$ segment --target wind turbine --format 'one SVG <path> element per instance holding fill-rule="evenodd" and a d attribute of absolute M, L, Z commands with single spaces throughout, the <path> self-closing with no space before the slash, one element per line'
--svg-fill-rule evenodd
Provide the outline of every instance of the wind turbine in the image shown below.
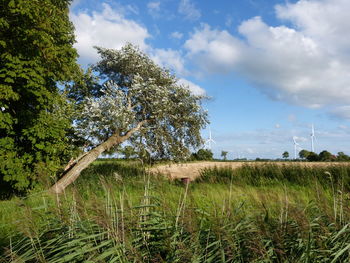
<path fill-rule="evenodd" d="M 205 143 L 211 151 L 211 143 L 217 144 L 216 143 L 212 138 L 212 136 L 210 126 L 209 127 L 209 137 L 207 141 Z"/>
<path fill-rule="evenodd" d="M 311 132 L 311 136 L 310 134 L 311 138 L 311 152 L 315 152 L 314 147 L 314 139 L 316 139 L 315 136 L 314 126 L 312 123 Z"/>
<path fill-rule="evenodd" d="M 297 159 L 297 147 L 300 147 L 299 143 L 296 142 L 296 138 L 298 137 L 294 136 L 293 135 L 294 149 L 294 159 Z"/>

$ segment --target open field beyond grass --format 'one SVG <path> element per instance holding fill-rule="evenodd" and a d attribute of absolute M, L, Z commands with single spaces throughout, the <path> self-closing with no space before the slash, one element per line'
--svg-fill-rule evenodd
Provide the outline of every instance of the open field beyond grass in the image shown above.
<path fill-rule="evenodd" d="M 339 166 L 346 166 L 350 164 L 346 162 L 283 162 L 242 162 L 236 161 L 232 162 L 216 161 L 204 161 L 200 162 L 196 162 L 184 163 L 173 164 L 159 165 L 154 167 L 150 169 L 151 172 L 156 173 L 160 173 L 166 175 L 172 179 L 188 177 L 192 180 L 196 179 L 200 174 L 203 169 L 208 168 L 215 168 L 213 167 L 222 168 L 230 168 L 235 169 L 243 166 L 244 165 L 272 165 L 270 164 L 281 166 L 291 165 L 305 167 L 316 167 Z"/>
<path fill-rule="evenodd" d="M 168 180 L 162 175 L 153 175 L 135 163 L 119 162 L 97 162 L 85 171 L 73 186 L 62 195 L 56 196 L 35 192 L 25 198 L 18 197 L 5 201 L 0 201 L 0 262 L 199 262 L 350 262 L 350 166 L 334 165 L 320 165 L 314 167 L 266 164 L 250 165 L 241 165 L 235 169 L 225 166 L 207 167 L 201 171 L 201 177 L 189 184 L 184 184 L 177 180 Z"/>

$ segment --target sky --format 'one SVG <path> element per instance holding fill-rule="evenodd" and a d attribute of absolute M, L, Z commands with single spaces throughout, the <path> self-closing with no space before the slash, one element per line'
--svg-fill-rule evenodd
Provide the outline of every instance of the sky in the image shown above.
<path fill-rule="evenodd" d="M 288 151 L 292 159 L 294 155 L 293 136 L 299 145 L 298 152 L 302 149 L 311 150 L 311 125 L 315 126 L 315 152 L 327 150 L 335 154 L 340 151 L 350 154 L 350 23 L 349 15 L 350 9 L 350 0 L 221 0 L 211 1 L 189 0 L 76 0 L 71 3 L 70 18 L 75 27 L 76 41 L 75 45 L 80 56 L 78 61 L 84 68 L 100 60 L 93 46 L 119 49 L 128 42 L 135 44 L 161 66 L 169 68 L 179 78 L 179 82 L 188 86 L 194 94 L 204 94 L 211 98 L 203 103 L 203 107 L 208 110 L 212 137 L 215 141 L 212 146 L 215 157 L 219 158 L 223 150 L 228 152 L 227 159 L 244 158 L 281 158 L 284 151 Z M 204 139 L 208 139 L 209 128 L 202 131 Z"/>

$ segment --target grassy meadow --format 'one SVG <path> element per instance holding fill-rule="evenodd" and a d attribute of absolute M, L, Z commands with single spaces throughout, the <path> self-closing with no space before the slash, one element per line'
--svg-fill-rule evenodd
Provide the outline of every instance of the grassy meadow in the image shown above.
<path fill-rule="evenodd" d="M 26 197 L 17 197 L 0 202 L 0 262 L 185 262 L 350 262 L 350 166 L 307 167 L 288 165 L 246 165 L 234 170 L 227 168 L 213 168 L 203 170 L 199 179 L 186 185 L 179 181 L 168 181 L 163 175 L 150 175 L 137 163 L 117 161 L 98 161 L 82 173 L 77 182 L 62 195 L 58 196 L 49 195 L 44 192 L 34 192 Z"/>

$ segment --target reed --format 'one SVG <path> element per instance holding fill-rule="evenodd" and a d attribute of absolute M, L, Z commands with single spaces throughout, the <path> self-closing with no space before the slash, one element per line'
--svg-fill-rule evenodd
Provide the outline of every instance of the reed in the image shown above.
<path fill-rule="evenodd" d="M 0 202 L 0 213 L 7 212 L 7 216 L 1 218 L 1 228 L 3 249 L 0 262 L 204 262 L 350 262 L 350 221 L 348 177 L 349 173 L 347 168 L 332 167 L 322 168 L 279 167 L 275 166 L 245 167 L 234 171 L 227 169 L 212 169 L 204 171 L 200 181 L 187 185 L 183 185 L 150 175 L 141 167 L 130 166 L 126 163 L 99 163 L 84 172 L 75 185 L 59 198 L 42 194 Z"/>

